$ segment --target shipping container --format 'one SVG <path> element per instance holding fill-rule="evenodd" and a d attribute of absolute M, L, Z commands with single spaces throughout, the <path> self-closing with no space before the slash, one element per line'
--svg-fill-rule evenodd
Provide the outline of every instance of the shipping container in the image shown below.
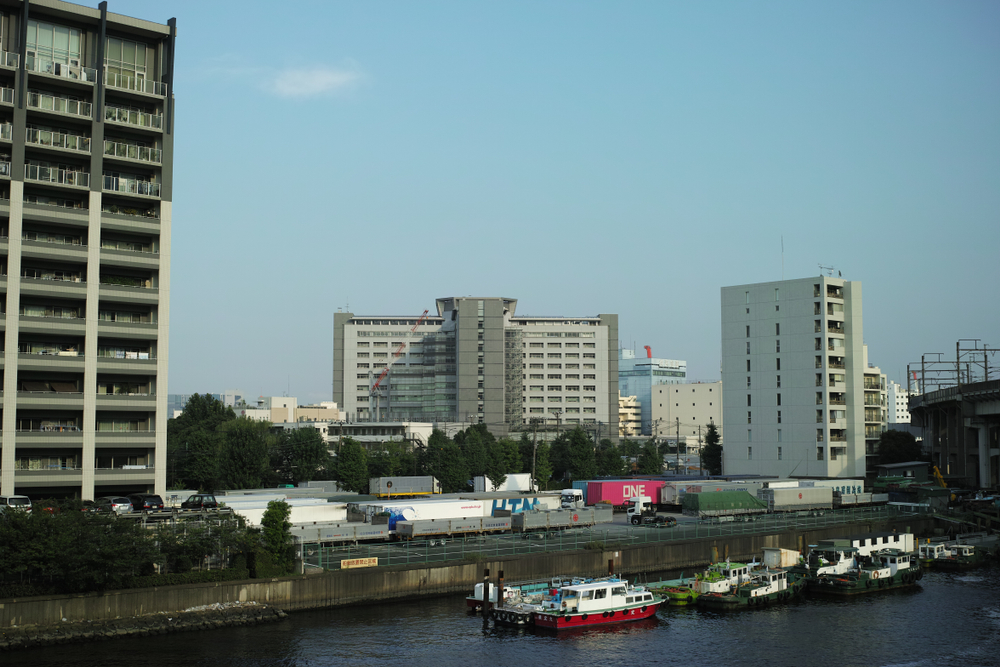
<path fill-rule="evenodd" d="M 724 481 L 701 480 L 689 482 L 666 482 L 660 489 L 659 505 L 664 506 L 669 505 L 678 506 L 682 505 L 684 496 L 688 493 L 699 493 L 729 491 L 745 491 L 755 496 L 764 483 L 764 480 L 740 481 Z"/>
<path fill-rule="evenodd" d="M 864 493 L 865 479 L 843 479 L 833 478 L 835 479 L 815 480 L 801 480 L 798 486 L 805 487 L 828 487 L 843 495 Z"/>
<path fill-rule="evenodd" d="M 290 533 L 301 543 L 340 543 L 373 540 L 388 540 L 391 535 L 388 526 L 382 525 L 375 526 L 365 523 L 334 523 L 330 524 L 319 524 L 311 526 L 293 526 Z"/>
<path fill-rule="evenodd" d="M 713 491 L 700 493 L 692 492 L 685 494 L 682 507 L 683 514 L 702 518 L 762 514 L 767 512 L 766 503 L 745 491 Z"/>
<path fill-rule="evenodd" d="M 508 474 L 503 484 L 496 486 L 486 476 L 477 476 L 472 479 L 475 493 L 491 492 L 529 492 L 533 490 L 531 475 L 530 473 L 521 473 L 517 474 Z"/>
<path fill-rule="evenodd" d="M 526 512 L 512 516 L 512 527 L 515 532 L 522 532 L 534 530 L 554 530 L 576 527 L 592 526 L 601 523 L 608 523 L 612 521 L 613 515 L 610 507 L 587 507 L 589 508 Z"/>
<path fill-rule="evenodd" d="M 493 492 L 485 493 L 462 494 L 459 498 L 466 499 L 480 500 L 486 503 L 489 516 L 494 516 L 497 510 L 505 510 L 513 514 L 536 509 L 558 509 L 561 503 L 559 492 L 528 494 L 512 492 Z"/>
<path fill-rule="evenodd" d="M 771 488 L 761 489 L 758 493 L 758 497 L 767 504 L 768 512 L 774 512 L 817 509 L 832 509 L 833 501 L 833 489 L 829 487 L 799 487 L 795 488 Z"/>
<path fill-rule="evenodd" d="M 441 493 L 441 485 L 433 476 L 400 476 L 396 477 L 388 477 L 370 478 L 369 493 L 378 498 L 407 497 L 416 496 L 427 496 Z"/>
<path fill-rule="evenodd" d="M 586 480 L 574 480 L 570 488 L 577 489 L 582 491 L 584 504 L 595 504 L 593 503 L 588 503 L 587 498 L 587 494 L 588 486 L 590 482 Z"/>
<path fill-rule="evenodd" d="M 800 556 L 798 551 L 788 549 L 767 547 L 763 549 L 764 554 L 763 559 L 763 564 L 770 568 L 786 568 L 794 566 L 798 563 Z"/>
<path fill-rule="evenodd" d="M 662 480 L 613 480 L 609 481 L 592 481 L 588 483 L 586 501 L 588 505 L 595 505 L 599 503 L 610 504 L 615 507 L 624 507 L 628 500 L 633 497 L 647 496 L 658 503 L 660 496 L 659 490 L 666 482 Z"/>
<path fill-rule="evenodd" d="M 432 519 L 484 517 L 491 514 L 490 506 L 486 501 L 463 499 L 415 499 L 407 501 L 382 501 L 365 504 L 358 503 L 359 508 L 365 515 L 367 521 L 371 522 L 374 516 L 388 513 L 388 528 L 394 531 L 397 521 L 411 521 Z"/>

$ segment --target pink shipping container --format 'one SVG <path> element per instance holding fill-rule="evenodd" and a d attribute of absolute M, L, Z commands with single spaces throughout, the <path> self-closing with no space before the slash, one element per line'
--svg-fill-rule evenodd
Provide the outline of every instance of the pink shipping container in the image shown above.
<path fill-rule="evenodd" d="M 631 497 L 647 496 L 653 504 L 658 504 L 660 500 L 660 489 L 665 483 L 664 481 L 644 480 L 619 480 L 615 481 L 603 481 L 589 482 L 587 490 L 587 505 L 593 505 L 603 501 L 617 507 L 623 506 Z"/>

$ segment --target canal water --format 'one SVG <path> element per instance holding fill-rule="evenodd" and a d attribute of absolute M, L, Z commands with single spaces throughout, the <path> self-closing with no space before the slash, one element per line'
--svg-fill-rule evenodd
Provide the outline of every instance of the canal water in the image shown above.
<path fill-rule="evenodd" d="M 0 654 L 3 667 L 146 667 L 379 666 L 383 665 L 448 667 L 478 665 L 498 667 L 678 664 L 688 666 L 750 665 L 821 667 L 883 666 L 912 667 L 949 665 L 969 667 L 1000 666 L 1000 567 L 992 566 L 966 573 L 928 572 L 917 587 L 848 599 L 806 597 L 784 605 L 733 612 L 718 612 L 689 608 L 664 608 L 655 618 L 631 624 L 558 633 L 485 627 L 480 617 L 467 612 L 463 596 L 296 613 L 279 622 L 252 627 L 43 648 Z"/>

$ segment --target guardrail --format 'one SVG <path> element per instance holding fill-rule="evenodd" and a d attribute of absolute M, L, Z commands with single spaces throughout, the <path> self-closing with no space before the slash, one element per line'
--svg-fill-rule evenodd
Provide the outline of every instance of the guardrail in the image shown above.
<path fill-rule="evenodd" d="M 736 520 L 727 522 L 704 520 L 675 527 L 636 527 L 620 525 L 604 525 L 591 528 L 544 533 L 509 533 L 422 541 L 378 542 L 326 547 L 316 543 L 302 544 L 302 553 L 304 565 L 332 570 L 340 570 L 340 561 L 364 558 L 378 558 L 378 566 L 438 563 L 468 560 L 479 560 L 546 552 L 569 551 L 592 548 L 600 549 L 684 541 L 715 537 L 781 532 L 792 529 L 806 530 L 837 525 L 890 519 L 918 513 L 908 508 L 883 506 L 877 507 L 811 511 L 798 513 L 751 515 L 743 521 Z"/>

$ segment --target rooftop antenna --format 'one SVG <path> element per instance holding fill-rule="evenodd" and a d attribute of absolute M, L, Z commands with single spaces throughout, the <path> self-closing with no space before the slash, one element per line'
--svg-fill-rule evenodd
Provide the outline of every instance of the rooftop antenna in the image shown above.
<path fill-rule="evenodd" d="M 828 277 L 832 277 L 832 274 L 836 267 L 830 266 L 826 266 L 819 263 L 819 267 L 821 271 L 821 276 L 824 271 Z"/>

